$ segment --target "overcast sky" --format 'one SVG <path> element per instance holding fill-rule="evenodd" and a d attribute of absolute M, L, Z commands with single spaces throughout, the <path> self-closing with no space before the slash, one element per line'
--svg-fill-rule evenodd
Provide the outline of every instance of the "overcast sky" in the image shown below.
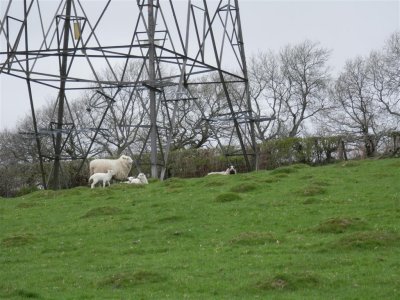
<path fill-rule="evenodd" d="M 241 14 L 245 48 L 247 56 L 255 55 L 258 51 L 271 50 L 277 51 L 287 44 L 295 44 L 306 39 L 318 42 L 324 47 L 332 50 L 330 65 L 335 73 L 340 71 L 346 61 L 359 55 L 366 56 L 372 50 L 381 49 L 388 38 L 393 32 L 400 29 L 400 4 L 398 0 L 343 1 L 317 0 L 313 1 L 257 0 L 239 0 Z M 13 128 L 18 120 L 30 113 L 29 100 L 25 81 L 0 74 L 0 130 Z M 54 96 L 46 95 L 35 95 L 35 99 L 39 99 L 44 103 Z M 0 18 L 3 18 L 6 0 L 0 0 Z M 119 0 L 121 5 L 125 3 L 130 5 L 137 0 Z M 183 6 L 187 4 L 186 0 L 174 1 Z M 5 46 L 2 42 L 0 52 L 5 50 Z M 95 4 L 95 0 L 90 1 Z M 40 102 L 35 104 L 40 106 Z"/>

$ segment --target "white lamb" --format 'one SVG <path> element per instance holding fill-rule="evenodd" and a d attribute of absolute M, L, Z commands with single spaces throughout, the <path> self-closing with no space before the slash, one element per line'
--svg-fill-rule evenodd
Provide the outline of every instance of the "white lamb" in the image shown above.
<path fill-rule="evenodd" d="M 110 182 L 112 178 L 115 173 L 113 170 L 108 170 L 107 173 L 96 173 L 89 177 L 89 185 L 92 180 L 91 188 L 93 189 L 98 182 L 102 182 L 103 184 L 103 189 L 107 183 L 109 187 L 110 186 Z"/>
<path fill-rule="evenodd" d="M 97 173 L 105 173 L 111 169 L 115 172 L 114 178 L 118 180 L 124 180 L 127 178 L 132 166 L 133 160 L 129 156 L 123 155 L 117 159 L 96 159 L 90 162 L 90 166 L 89 167 L 90 171 L 90 175 Z"/>
<path fill-rule="evenodd" d="M 235 168 L 232 165 L 224 171 L 216 172 L 211 172 L 206 175 L 230 175 L 237 174 L 237 172 Z"/>
<path fill-rule="evenodd" d="M 146 175 L 143 173 L 139 173 L 137 177 L 137 178 L 132 177 L 128 177 L 128 181 L 124 182 L 126 183 L 133 184 L 148 184 L 148 181 Z"/>

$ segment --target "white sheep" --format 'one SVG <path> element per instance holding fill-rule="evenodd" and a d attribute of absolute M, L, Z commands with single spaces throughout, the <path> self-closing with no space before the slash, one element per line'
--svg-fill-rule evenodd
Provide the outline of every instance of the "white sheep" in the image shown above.
<path fill-rule="evenodd" d="M 237 172 L 235 168 L 232 165 L 224 171 L 216 172 L 211 172 L 206 175 L 232 175 L 237 174 Z"/>
<path fill-rule="evenodd" d="M 129 156 L 123 155 L 117 159 L 96 159 L 90 162 L 89 168 L 90 170 L 90 175 L 97 173 L 104 173 L 111 169 L 115 172 L 114 178 L 118 180 L 124 180 L 127 178 L 132 166 L 133 160 Z"/>
<path fill-rule="evenodd" d="M 128 181 L 124 182 L 126 183 L 133 184 L 148 184 L 148 181 L 146 175 L 143 173 L 139 173 L 137 177 L 137 178 L 132 177 L 128 177 Z"/>
<path fill-rule="evenodd" d="M 95 173 L 89 177 L 89 185 L 92 180 L 91 188 L 93 189 L 98 182 L 102 182 L 103 184 L 103 189 L 107 183 L 109 187 L 110 186 L 110 182 L 112 178 L 115 173 L 113 170 L 108 170 L 107 173 Z"/>

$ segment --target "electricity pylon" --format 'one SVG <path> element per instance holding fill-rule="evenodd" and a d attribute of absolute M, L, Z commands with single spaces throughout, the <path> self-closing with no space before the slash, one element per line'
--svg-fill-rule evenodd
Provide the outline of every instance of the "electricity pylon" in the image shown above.
<path fill-rule="evenodd" d="M 136 14 L 132 19 L 133 12 L 125 16 L 127 24 L 123 33 L 124 39 L 116 44 L 107 43 L 110 37 L 103 35 L 103 29 L 114 25 L 105 21 L 112 12 L 114 3 L 110 1 L 97 1 L 98 11 L 94 14 L 84 0 L 59 0 L 52 14 L 45 11 L 42 0 L 28 0 L 3 3 L 4 13 L 0 20 L 0 42 L 7 47 L 0 52 L 0 75 L 11 75 L 25 80 L 29 93 L 29 99 L 33 121 L 33 135 L 36 141 L 44 181 L 43 156 L 42 150 L 44 135 L 52 136 L 53 152 L 49 157 L 53 162 L 53 167 L 48 179 L 50 187 L 56 189 L 62 186 L 60 161 L 64 160 L 67 142 L 73 139 L 73 144 L 80 145 L 80 133 L 84 130 L 69 109 L 68 94 L 91 90 L 104 102 L 101 113 L 102 117 L 93 131 L 89 145 L 76 158 L 86 160 L 98 134 L 102 129 L 102 122 L 113 106 L 122 90 L 130 88 L 130 99 L 124 107 L 125 114 L 134 103 L 141 103 L 145 116 L 142 124 L 127 124 L 121 120 L 119 125 L 148 130 L 147 138 L 143 141 L 141 155 L 150 144 L 151 177 L 164 179 L 179 109 L 188 102 L 194 103 L 205 124 L 211 128 L 213 141 L 223 150 L 225 155 L 243 155 L 247 170 L 256 169 L 256 149 L 254 123 L 261 121 L 253 113 L 250 100 L 246 61 L 238 0 L 202 1 L 189 0 L 183 11 L 181 2 L 177 10 L 177 1 L 135 0 Z M 47 129 L 39 128 L 36 119 L 35 95 L 32 91 L 32 85 L 44 86 L 55 90 L 57 99 L 54 109 L 54 119 Z M 218 87 L 225 103 L 224 110 L 215 115 L 208 115 L 199 104 L 199 100 L 193 91 L 199 85 L 213 85 Z M 135 78 L 128 78 L 127 73 L 128 66 L 133 63 L 141 66 Z M 106 80 L 99 74 L 106 69 L 113 75 Z M 168 119 L 167 128 L 161 127 L 161 115 Z M 218 136 L 221 125 L 228 130 L 224 137 Z M 113 70 L 116 64 L 122 66 L 122 73 L 118 74 Z M 114 33 L 122 33 L 115 28 Z"/>

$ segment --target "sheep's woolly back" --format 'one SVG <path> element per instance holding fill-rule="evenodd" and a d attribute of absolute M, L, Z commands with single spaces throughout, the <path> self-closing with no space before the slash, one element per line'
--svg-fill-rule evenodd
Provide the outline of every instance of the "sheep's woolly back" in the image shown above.
<path fill-rule="evenodd" d="M 96 159 L 90 162 L 90 175 L 93 175 L 95 173 L 106 173 L 110 169 L 115 172 L 114 178 L 119 180 L 123 180 L 127 178 L 132 166 L 133 160 L 129 156 L 123 155 L 117 159 Z"/>

